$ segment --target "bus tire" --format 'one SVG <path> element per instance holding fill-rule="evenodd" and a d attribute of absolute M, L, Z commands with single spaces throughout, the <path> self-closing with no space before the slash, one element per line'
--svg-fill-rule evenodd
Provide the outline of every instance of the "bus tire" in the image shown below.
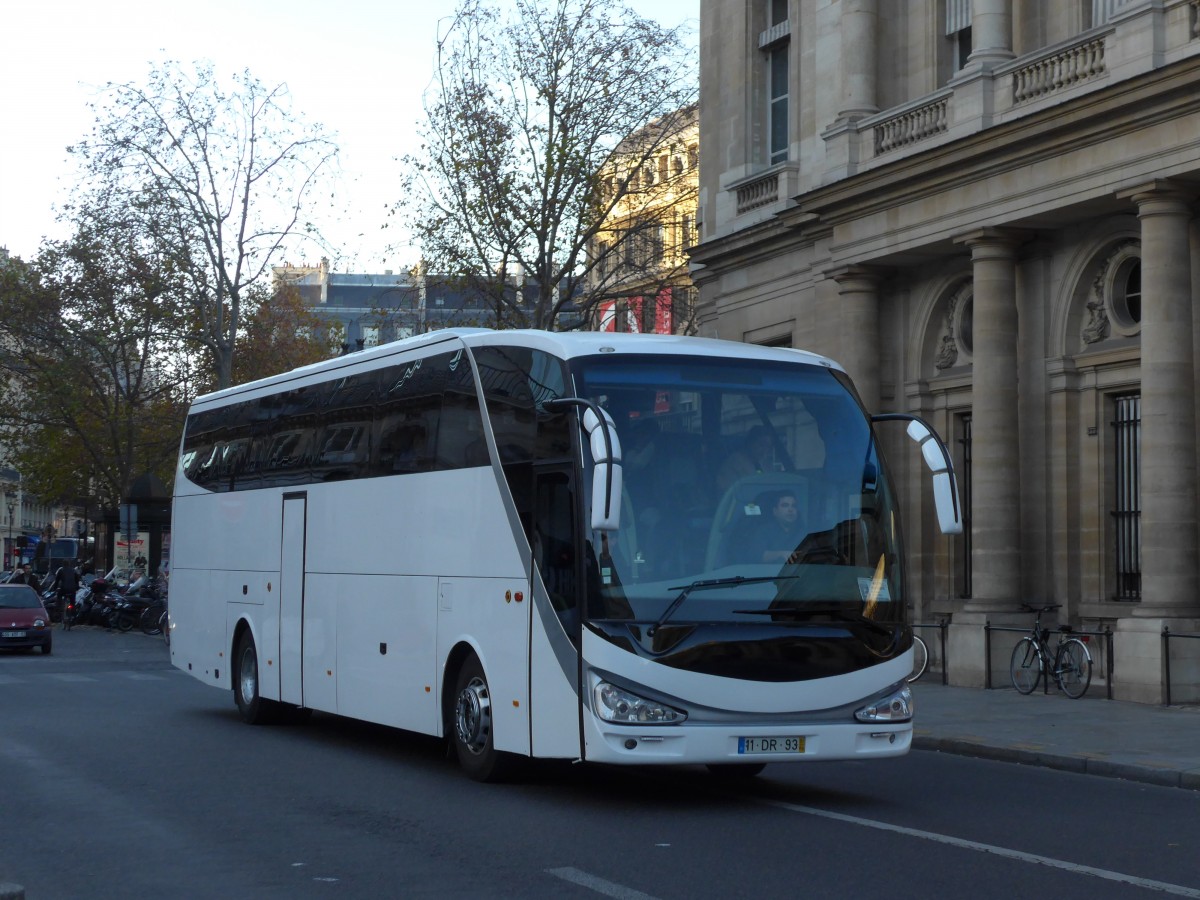
<path fill-rule="evenodd" d="M 495 749 L 493 738 L 493 701 L 484 670 L 478 658 L 472 654 L 464 662 L 458 674 L 451 716 L 452 739 L 459 764 L 472 780 L 491 782 L 503 780 L 511 769 L 511 759 Z"/>
<path fill-rule="evenodd" d="M 241 717 L 246 723 L 254 725 L 268 724 L 275 721 L 278 707 L 276 702 L 261 697 L 259 670 L 256 649 L 251 632 L 247 628 L 239 638 L 234 658 L 233 683 L 234 696 Z"/>

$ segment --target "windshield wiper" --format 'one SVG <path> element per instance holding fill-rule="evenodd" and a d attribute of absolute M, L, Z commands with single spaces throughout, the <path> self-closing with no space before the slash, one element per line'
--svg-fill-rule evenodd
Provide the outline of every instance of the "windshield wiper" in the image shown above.
<path fill-rule="evenodd" d="M 653 623 L 647 631 L 648 636 L 653 637 L 657 631 L 683 602 L 692 591 L 705 589 L 713 587 L 771 582 L 798 577 L 796 576 L 774 576 L 743 577 L 739 576 L 717 579 L 699 580 L 685 586 L 673 586 L 668 589 L 681 591 L 668 606 L 661 616 Z"/>

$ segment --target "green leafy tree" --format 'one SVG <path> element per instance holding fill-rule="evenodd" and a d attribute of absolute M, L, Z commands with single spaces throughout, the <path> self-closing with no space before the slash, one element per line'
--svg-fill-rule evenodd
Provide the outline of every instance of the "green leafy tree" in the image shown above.
<path fill-rule="evenodd" d="M 699 72 L 683 26 L 671 29 L 642 18 L 616 0 L 516 0 L 510 19 L 484 0 L 464 0 L 438 44 L 438 77 L 426 100 L 423 151 L 404 158 L 404 193 L 392 210 L 419 243 L 427 272 L 444 274 L 482 295 L 481 306 L 494 311 L 500 324 L 553 328 L 568 302 L 585 311 L 613 290 L 588 273 L 628 256 L 626 249 L 659 232 L 666 216 L 652 190 L 660 158 L 693 119 Z M 631 172 L 649 173 L 645 179 L 609 183 L 605 175 L 621 142 L 622 167 Z M 628 224 L 617 241 L 597 241 L 606 221 L 617 209 Z M 644 216 L 636 208 L 644 200 Z"/>
<path fill-rule="evenodd" d="M 79 222 L 71 239 L 45 244 L 31 264 L 16 261 L 0 270 L 0 374 L 6 385 L 0 396 L 0 426 L 11 463 L 23 474 L 25 488 L 50 502 L 85 498 L 109 506 L 118 503 L 138 475 L 152 470 L 170 484 L 185 410 L 197 378 L 184 344 L 176 337 L 186 328 L 178 274 L 161 254 L 125 221 L 90 217 Z"/>
<path fill-rule="evenodd" d="M 326 359 L 340 351 L 344 332 L 339 322 L 329 326 L 306 304 L 296 286 L 284 284 L 268 297 L 255 297 L 253 312 L 245 318 L 234 361 L 233 382 L 239 384 L 276 374 Z"/>
<path fill-rule="evenodd" d="M 108 84 L 96 109 L 97 118 L 91 137 L 71 149 L 81 161 L 90 199 L 99 197 L 139 221 L 173 273 L 192 314 L 187 335 L 213 364 L 215 385 L 224 388 L 233 383 L 234 357 L 251 287 L 264 281 L 273 262 L 319 235 L 308 213 L 337 159 L 337 145 L 319 126 L 305 124 L 292 112 L 286 85 L 266 86 L 246 71 L 234 75 L 230 88 L 219 83 L 209 63 L 189 69 L 171 61 L 152 68 L 146 83 Z"/>

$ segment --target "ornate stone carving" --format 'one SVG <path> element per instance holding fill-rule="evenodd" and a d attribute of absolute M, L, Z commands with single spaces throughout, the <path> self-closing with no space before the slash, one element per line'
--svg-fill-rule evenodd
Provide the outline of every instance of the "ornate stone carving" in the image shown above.
<path fill-rule="evenodd" d="M 960 344 L 957 329 L 958 316 L 956 314 L 961 306 L 970 300 L 973 294 L 971 282 L 962 286 L 950 297 L 944 321 L 944 327 L 935 360 L 935 366 L 939 371 L 951 368 L 958 363 L 960 355 Z"/>

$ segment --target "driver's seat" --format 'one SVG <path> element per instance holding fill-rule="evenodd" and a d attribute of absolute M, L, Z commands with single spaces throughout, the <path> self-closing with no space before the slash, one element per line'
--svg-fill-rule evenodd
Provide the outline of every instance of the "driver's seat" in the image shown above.
<path fill-rule="evenodd" d="M 738 562 L 733 553 L 746 530 L 756 524 L 760 515 L 770 515 L 770 510 L 758 508 L 757 499 L 765 493 L 785 490 L 793 492 L 796 496 L 800 514 L 800 526 L 807 518 L 809 499 L 809 478 L 805 475 L 775 472 L 750 475 L 740 479 L 728 488 L 717 507 L 710 530 L 705 557 L 705 570 L 710 571 Z"/>

